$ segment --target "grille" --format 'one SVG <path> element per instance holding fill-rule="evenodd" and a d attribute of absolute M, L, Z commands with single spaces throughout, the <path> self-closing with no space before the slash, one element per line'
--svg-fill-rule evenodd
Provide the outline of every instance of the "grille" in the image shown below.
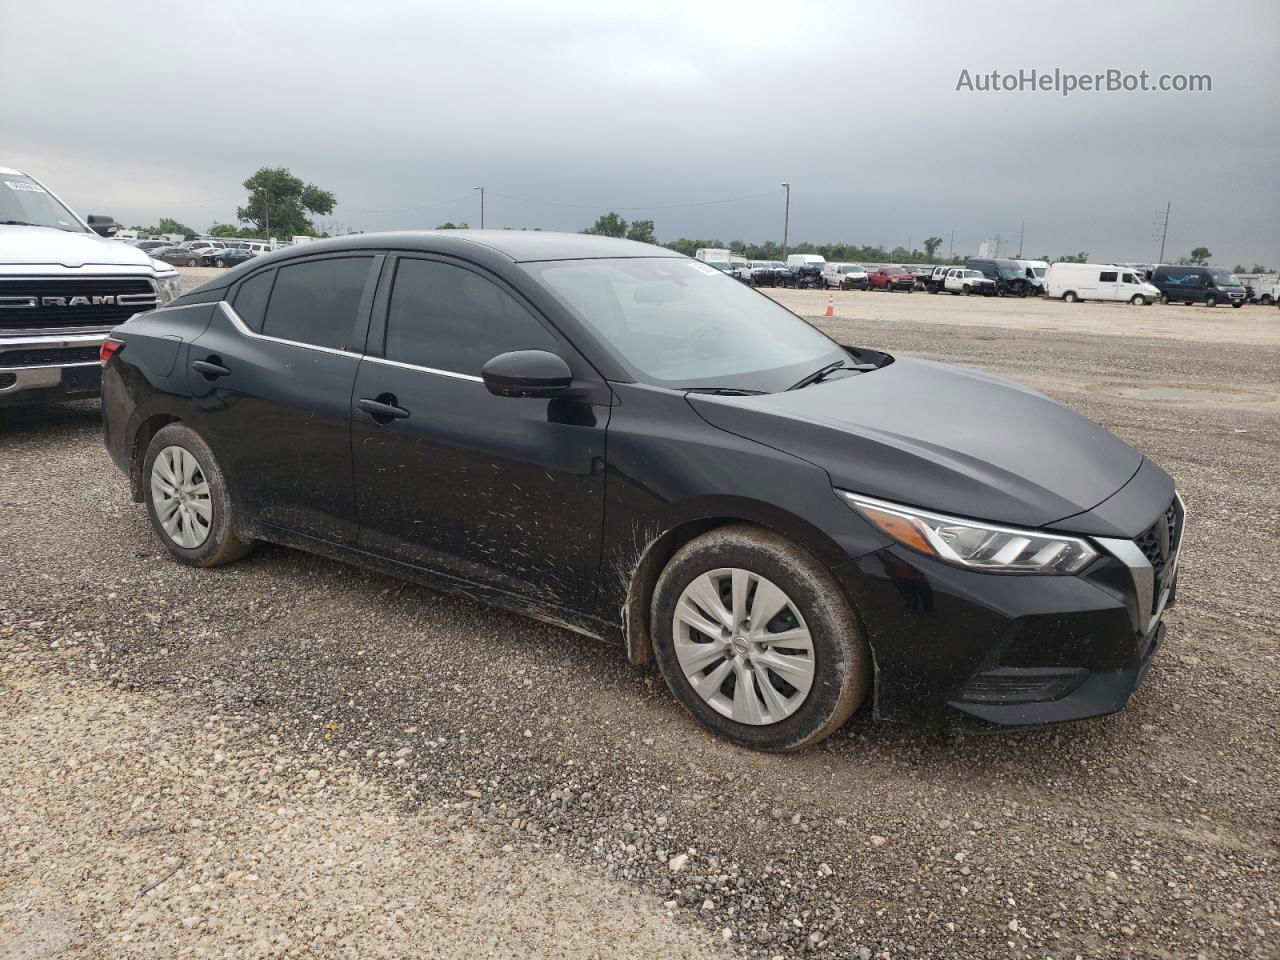
<path fill-rule="evenodd" d="M 0 372 L 0 389 L 4 389 L 12 386 L 17 382 L 16 374 L 10 373 Z"/>
<path fill-rule="evenodd" d="M 96 278 L 74 279 L 52 278 L 0 279 L 0 330 L 57 328 L 62 327 L 113 326 L 123 322 L 135 313 L 158 306 L 152 282 L 143 278 Z M 93 303 L 94 298 L 127 297 L 126 303 Z M 47 298 L 63 298 L 68 305 L 50 304 Z M 72 298 L 86 298 L 88 302 L 71 305 Z"/>
<path fill-rule="evenodd" d="M 1156 587 L 1153 598 L 1153 603 L 1158 605 L 1161 594 L 1166 586 L 1164 577 L 1171 560 L 1177 555 L 1180 545 L 1182 518 L 1175 498 L 1160 517 L 1143 533 L 1134 541 L 1152 565 Z"/>
<path fill-rule="evenodd" d="M 0 352 L 0 368 L 7 368 L 91 362 L 99 360 L 100 350 L 97 346 L 65 349 L 25 349 Z"/>

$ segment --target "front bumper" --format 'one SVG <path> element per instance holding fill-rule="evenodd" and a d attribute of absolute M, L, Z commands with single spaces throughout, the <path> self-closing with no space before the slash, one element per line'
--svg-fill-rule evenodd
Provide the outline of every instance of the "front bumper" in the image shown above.
<path fill-rule="evenodd" d="M 1177 547 L 1181 541 L 1180 526 L 1175 551 L 1157 574 L 1134 542 L 1093 539 L 1106 551 L 1078 576 L 1002 575 L 959 569 L 895 544 L 844 565 L 836 571 L 862 617 L 876 666 L 875 705 L 878 718 L 914 723 L 959 723 L 986 728 L 1029 726 L 1102 716 L 1122 709 L 1144 678 L 1164 638 L 1163 612 L 1176 599 Z"/>
<path fill-rule="evenodd" d="M 107 334 L 103 332 L 87 334 L 0 336 L 0 406 L 27 405 L 97 397 L 101 388 L 100 364 L 97 358 L 98 351 Z"/>

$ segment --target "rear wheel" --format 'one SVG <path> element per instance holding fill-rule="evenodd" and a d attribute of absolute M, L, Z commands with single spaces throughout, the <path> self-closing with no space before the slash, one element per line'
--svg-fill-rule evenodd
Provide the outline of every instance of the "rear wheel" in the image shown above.
<path fill-rule="evenodd" d="M 793 751 L 819 742 L 840 727 L 864 700 L 871 683 L 871 656 L 862 631 L 837 582 L 817 559 L 774 532 L 746 524 L 716 529 L 688 543 L 675 554 L 658 580 L 651 609 L 655 654 L 666 683 L 685 708 L 710 729 L 742 745 L 762 750 Z"/>
<path fill-rule="evenodd" d="M 174 422 L 157 432 L 148 447 L 144 462 L 145 496 L 148 513 L 157 536 L 175 559 L 192 566 L 211 567 L 231 562 L 247 554 L 253 545 L 240 540 L 233 531 L 231 505 L 224 479 L 212 452 L 200 436 L 184 424 Z"/>

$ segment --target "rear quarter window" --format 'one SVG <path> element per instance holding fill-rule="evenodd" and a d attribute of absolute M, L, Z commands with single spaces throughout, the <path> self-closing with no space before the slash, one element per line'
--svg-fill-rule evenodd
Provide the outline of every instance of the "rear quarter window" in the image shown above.
<path fill-rule="evenodd" d="M 339 350 L 351 347 L 359 310 L 374 258 L 367 256 L 320 259 L 279 267 L 270 295 L 262 330 L 265 335 L 291 341 Z"/>
<path fill-rule="evenodd" d="M 231 303 L 235 311 L 249 328 L 261 334 L 267 306 L 275 276 L 275 270 L 268 270 L 242 282 Z"/>

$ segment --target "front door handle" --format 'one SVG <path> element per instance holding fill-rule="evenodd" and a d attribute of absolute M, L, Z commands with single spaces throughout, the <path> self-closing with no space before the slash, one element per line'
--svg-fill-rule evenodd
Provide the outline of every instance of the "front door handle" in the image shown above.
<path fill-rule="evenodd" d="M 217 357 L 211 357 L 207 360 L 196 360 L 192 362 L 192 368 L 210 380 L 222 377 L 229 375 L 231 371 L 219 362 Z"/>
<path fill-rule="evenodd" d="M 376 422 L 383 424 L 388 423 L 394 420 L 407 418 L 411 415 L 408 410 L 398 405 L 397 399 L 394 394 L 384 393 L 375 398 L 358 398 L 357 407 L 369 415 Z"/>

